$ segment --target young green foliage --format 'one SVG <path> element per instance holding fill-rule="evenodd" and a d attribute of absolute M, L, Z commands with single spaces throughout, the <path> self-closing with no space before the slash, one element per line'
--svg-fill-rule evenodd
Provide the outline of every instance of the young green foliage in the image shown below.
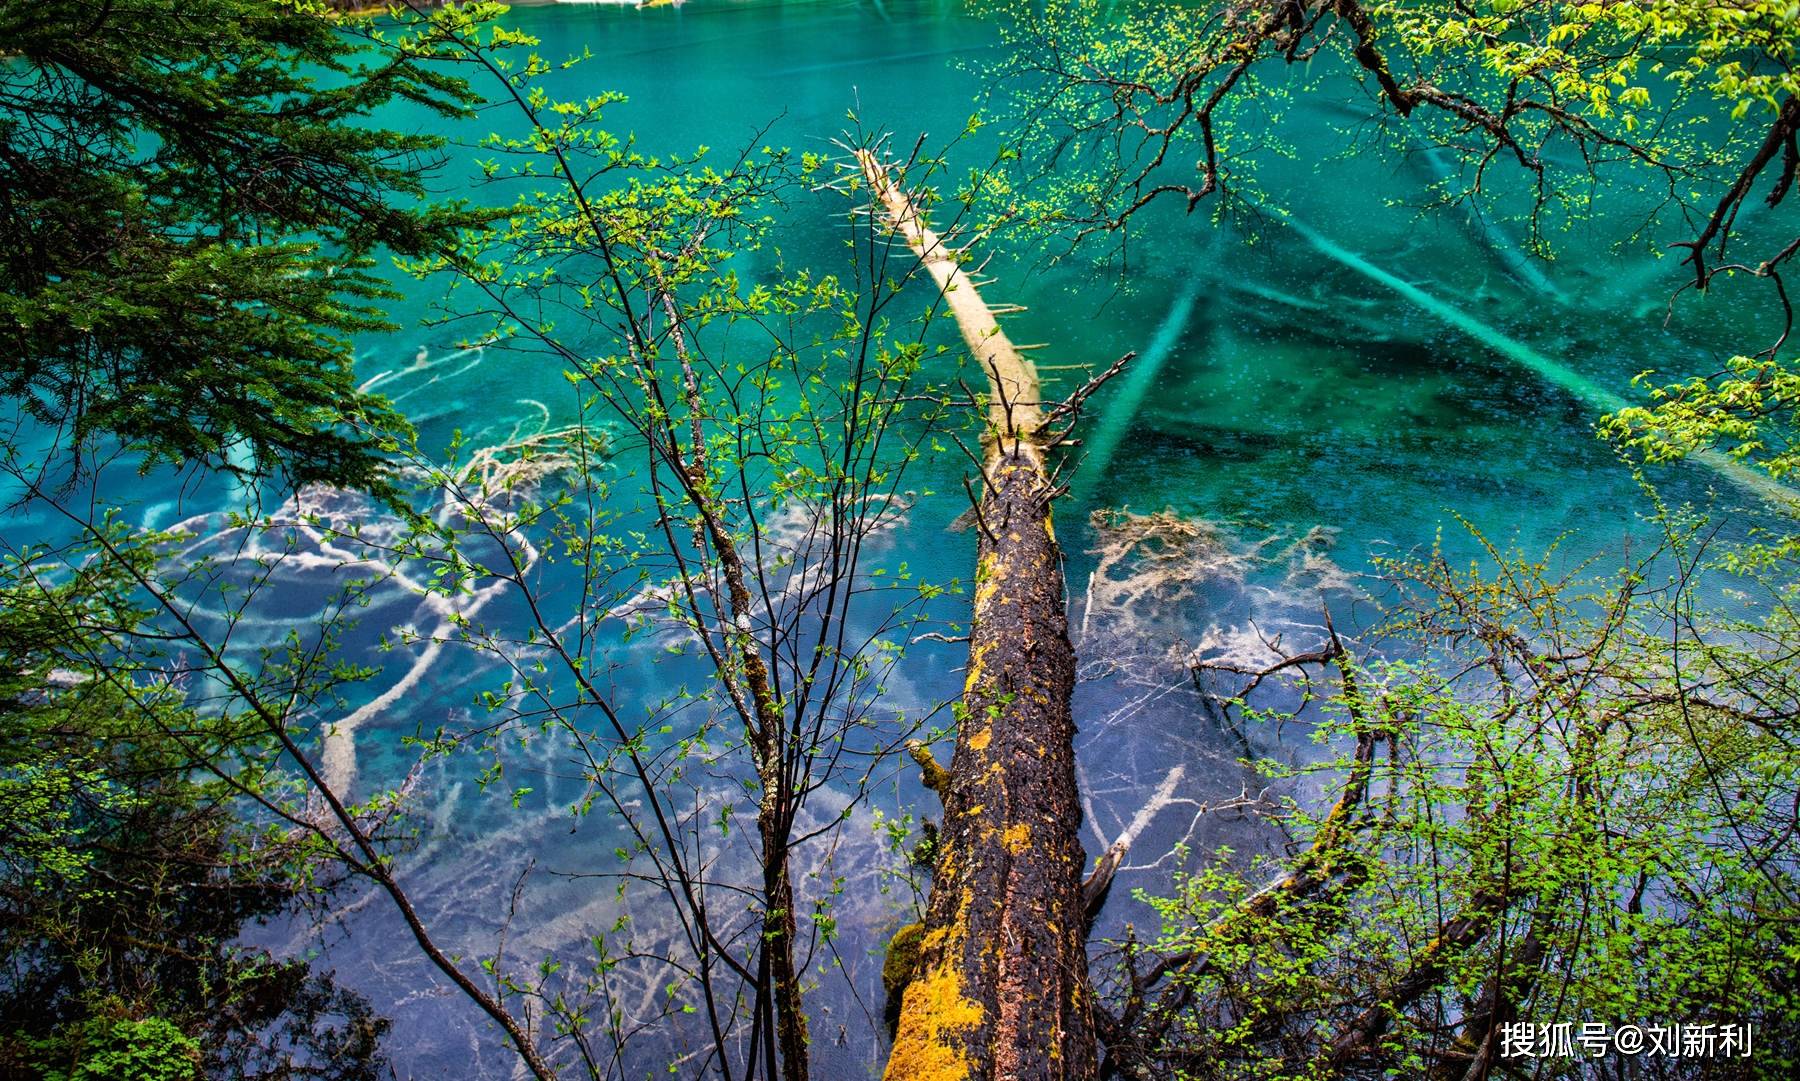
<path fill-rule="evenodd" d="M 1800 948 L 1791 931 L 1800 903 L 1800 858 L 1793 809 L 1800 794 L 1800 759 L 1792 751 L 1800 685 L 1786 659 L 1800 643 L 1790 618 L 1756 622 L 1697 609 L 1690 578 L 1699 551 L 1693 533 L 1674 532 L 1670 551 L 1627 568 L 1612 582 L 1553 576 L 1548 563 L 1489 548 L 1487 564 L 1456 569 L 1439 553 L 1383 565 L 1396 591 L 1385 636 L 1394 659 L 1335 657 L 1341 688 L 1318 717 L 1317 740 L 1342 750 L 1307 772 L 1342 778 L 1339 801 L 1323 816 L 1295 804 L 1288 828 L 1310 843 L 1297 856 L 1243 873 L 1229 855 L 1177 880 L 1173 896 L 1150 899 L 1164 926 L 1156 941 L 1127 949 L 1124 1016 L 1140 1038 L 1130 1052 L 1183 1078 L 1459 1077 L 1503 1070 L 1503 1025 L 1753 1025 L 1757 1077 L 1790 1070 L 1799 1008 L 1791 976 Z M 1531 1061 L 1541 1077 L 1591 1077 L 1606 1066 L 1577 1054 Z M 1701 1065 L 1705 1076 L 1740 1076 L 1736 1059 Z"/>
<path fill-rule="evenodd" d="M 38 549 L 10 555 L 0 567 L 0 803 L 8 809 L 0 833 L 0 1072 L 65 1079 L 136 1078 L 182 1081 L 200 1077 L 373 1081 L 386 1067 L 379 1043 L 387 1022 L 303 959 L 281 959 L 236 941 L 253 924 L 292 913 L 333 876 L 304 837 L 247 821 L 245 791 L 278 804 L 288 798 L 279 779 L 266 777 L 269 738 L 232 711 L 206 713 L 192 707 L 172 664 L 142 632 L 148 612 L 137 598 L 136 578 L 156 565 L 156 542 L 136 543 L 115 527 L 116 559 L 88 545 L 59 553 Z"/>

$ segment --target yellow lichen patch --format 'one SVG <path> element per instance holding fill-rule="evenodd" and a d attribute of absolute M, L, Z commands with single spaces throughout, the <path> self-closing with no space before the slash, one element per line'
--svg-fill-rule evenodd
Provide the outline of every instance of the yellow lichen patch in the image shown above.
<path fill-rule="evenodd" d="M 985 676 L 984 666 L 987 655 L 994 649 L 994 642 L 989 640 L 971 648 L 966 677 L 965 694 L 972 694 L 979 687 Z"/>
<path fill-rule="evenodd" d="M 964 996 L 959 973 L 952 958 L 945 956 L 923 973 L 917 974 L 906 990 L 899 1026 L 884 1076 L 887 1081 L 965 1081 L 973 1072 L 967 1053 L 966 1033 L 983 1023 L 984 1011 L 980 1003 Z M 922 949 L 928 949 L 943 932 L 927 935 Z"/>
<path fill-rule="evenodd" d="M 985 595 L 990 596 L 997 587 L 998 583 L 1006 574 L 1007 563 L 990 550 L 978 558 L 975 576 L 976 591 L 974 595 L 977 605 Z"/>
<path fill-rule="evenodd" d="M 989 746 L 992 736 L 991 726 L 984 726 L 967 737 L 966 743 L 969 748 L 976 751 L 983 751 Z"/>
<path fill-rule="evenodd" d="M 1008 852 L 1015 856 L 1022 854 L 1031 846 L 1031 830 L 1028 823 L 1018 823 L 1008 828 L 1004 833 L 1003 842 Z"/>

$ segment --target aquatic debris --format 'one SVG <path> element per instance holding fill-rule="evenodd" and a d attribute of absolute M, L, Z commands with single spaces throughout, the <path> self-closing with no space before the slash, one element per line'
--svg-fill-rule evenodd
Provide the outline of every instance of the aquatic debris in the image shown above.
<path fill-rule="evenodd" d="M 1267 639 L 1292 628 L 1313 626 L 1327 600 L 1360 595 L 1358 580 L 1331 557 L 1336 530 L 1318 526 L 1298 538 L 1277 531 L 1254 541 L 1242 538 L 1224 524 L 1167 510 L 1148 514 L 1104 509 L 1091 512 L 1089 553 L 1097 560 L 1084 591 L 1078 637 L 1083 658 L 1129 680 L 1160 686 L 1174 672 L 1185 673 L 1195 656 L 1224 657 L 1252 664 L 1268 655 Z"/>
<path fill-rule="evenodd" d="M 1174 353 L 1191 318 L 1204 284 L 1201 275 L 1195 274 L 1188 277 L 1186 285 L 1158 327 L 1150 343 L 1128 368 L 1101 416 L 1083 431 L 1082 456 L 1071 490 L 1085 497 L 1099 491 L 1117 450 L 1127 435 L 1150 390 L 1168 360 Z"/>
<path fill-rule="evenodd" d="M 219 550 L 226 565 L 237 563 L 262 579 L 262 587 L 289 581 L 298 596 L 318 595 L 313 575 L 364 577 L 413 600 L 412 618 L 393 627 L 399 641 L 420 646 L 397 679 L 372 699 L 323 727 L 320 768 L 327 787 L 347 799 L 357 780 L 356 732 L 365 724 L 385 716 L 410 698 L 475 616 L 512 587 L 506 580 L 493 580 L 456 593 L 433 587 L 428 569 L 406 553 L 408 524 L 364 494 L 314 485 L 294 493 L 268 514 L 221 525 L 218 515 L 197 515 L 169 527 L 169 532 L 191 538 L 177 554 L 184 565 Z M 506 525 L 512 510 L 554 478 L 608 452 L 604 434 L 572 428 L 538 433 L 510 442 L 478 448 L 453 472 L 413 463 L 399 470 L 403 480 L 432 487 L 433 503 L 422 511 L 440 524 L 457 528 L 484 522 L 506 537 L 523 574 L 536 564 L 541 554 L 531 541 Z M 193 618 L 215 619 L 233 627 L 244 625 L 243 617 L 195 608 Z"/>

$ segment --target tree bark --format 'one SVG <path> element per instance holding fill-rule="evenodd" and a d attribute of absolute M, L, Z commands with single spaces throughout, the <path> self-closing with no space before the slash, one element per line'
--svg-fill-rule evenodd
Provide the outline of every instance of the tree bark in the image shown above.
<path fill-rule="evenodd" d="M 1087 1081 L 1097 1073 L 1082 891 L 1085 858 L 1078 836 L 1081 814 L 1074 769 L 1071 700 L 1076 662 L 1068 636 L 1062 563 L 1050 516 L 1054 489 L 1044 465 L 1043 416 L 1036 370 L 1012 345 L 949 251 L 871 153 L 861 150 L 858 160 L 891 228 L 904 238 L 940 287 L 970 349 L 987 374 L 990 396 L 969 660 L 956 749 L 941 791 L 944 813 L 916 974 L 905 990 L 886 1081 Z"/>

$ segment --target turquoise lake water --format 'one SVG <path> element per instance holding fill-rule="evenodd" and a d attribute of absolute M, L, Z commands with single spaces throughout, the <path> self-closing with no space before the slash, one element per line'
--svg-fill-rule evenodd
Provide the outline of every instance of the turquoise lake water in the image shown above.
<path fill-rule="evenodd" d="M 1597 409 L 1273 222 L 1251 246 L 1234 225 L 1215 229 L 1205 215 L 1148 214 L 1125 279 L 1073 262 L 1047 269 L 1035 255 L 993 251 L 991 298 L 1028 306 L 1007 322 L 1014 341 L 1047 343 L 1040 364 L 1105 364 L 1127 349 L 1146 352 L 1161 334 L 1169 355 L 1120 448 L 1104 492 L 1075 491 L 1077 502 L 1185 512 L 1287 528 L 1334 527 L 1357 554 L 1373 543 L 1416 544 L 1453 510 L 1499 538 L 1538 547 L 1568 530 L 1607 532 L 1629 523 L 1630 480 L 1587 430 Z M 594 51 L 557 87 L 570 93 L 615 88 L 631 98 L 608 113 L 609 127 L 636 132 L 641 150 L 664 153 L 705 145 L 727 155 L 767 127 L 766 142 L 829 154 L 852 109 L 866 129 L 894 131 L 897 145 L 948 143 L 978 105 L 980 65 L 998 48 L 992 28 L 935 3 L 699 4 L 643 11 L 580 3 L 515 9 L 508 19 L 542 38 L 545 55 Z M 1355 141 L 1343 98 L 1321 94 L 1288 107 L 1278 127 L 1301 157 L 1261 171 L 1268 206 L 1289 211 L 1333 243 L 1614 394 L 1647 367 L 1680 374 L 1706 370 L 1766 327 L 1766 296 L 1745 289 L 1681 304 L 1666 328 L 1664 302 L 1683 276 L 1674 259 L 1611 249 L 1626 212 L 1555 237 L 1560 259 L 1528 268 L 1554 288 L 1549 294 L 1514 272 L 1517 253 L 1493 250 L 1509 228 L 1478 229 L 1462 211 L 1420 214 L 1433 167 Z M 497 395 L 555 403 L 568 398 L 556 365 L 488 360 L 458 381 L 409 400 L 428 435 L 507 424 L 489 408 Z M 784 221 L 783 249 L 829 264 L 840 220 Z M 456 344 L 410 332 L 366 348 L 370 372 Z M 952 167 L 985 166 L 993 145 L 986 131 L 952 150 Z M 422 314 L 431 291 L 411 286 L 417 304 L 395 309 L 402 323 Z"/>
<path fill-rule="evenodd" d="M 1742 289 L 1664 309 L 1683 273 L 1673 260 L 1609 246 L 1626 213 L 1559 236 L 1560 259 L 1521 270 L 1506 233 L 1459 212 L 1419 215 L 1434 167 L 1354 142 L 1341 97 L 1302 94 L 1278 121 L 1299 157 L 1263 170 L 1267 205 L 1291 212 L 1307 231 L 1266 223 L 1252 245 L 1240 227 L 1162 212 L 1146 217 L 1126 279 L 1076 260 L 1046 266 L 1041 250 L 992 252 L 990 299 L 1026 305 L 1006 322 L 1014 341 L 1046 343 L 1038 363 L 1103 365 L 1131 349 L 1157 361 L 1154 377 L 1104 390 L 1093 405 L 1093 424 L 1110 427 L 1110 469 L 1081 474 L 1058 520 L 1077 603 L 1096 567 L 1089 511 L 1125 507 L 1217 522 L 1245 544 L 1271 536 L 1314 541 L 1268 566 L 1227 572 L 1136 617 L 1154 638 L 1187 646 L 1289 627 L 1297 642 L 1322 603 L 1352 615 L 1367 609 L 1319 563 L 1354 577 L 1376 555 L 1429 546 L 1441 530 L 1453 553 L 1474 550 L 1458 519 L 1531 552 L 1559 541 L 1570 561 L 1647 536 L 1632 476 L 1590 431 L 1600 407 L 1570 386 L 1625 396 L 1636 372 L 1702 373 L 1770 329 L 1764 296 Z M 764 141 L 829 154 L 849 112 L 902 145 L 951 140 L 978 106 L 981 64 L 1000 48 L 994 29 L 946 4 L 883 0 L 773 4 L 696 2 L 648 11 L 579 3 L 519 8 L 507 20 L 541 38 L 547 57 L 591 51 L 595 58 L 564 76 L 566 92 L 618 90 L 631 96 L 607 120 L 655 154 L 708 145 L 728 154 L 767 127 Z M 611 846 L 557 810 L 580 790 L 562 748 L 538 745 L 513 776 L 539 774 L 522 813 L 476 796 L 466 768 L 437 762 L 425 775 L 421 843 L 405 870 L 424 907 L 457 947 L 478 954 L 504 920 L 508 893 L 527 861 L 541 868 L 512 928 L 520 952 L 579 949 L 587 931 L 616 917 L 607 888 L 553 873 L 585 871 Z M 1198 848 L 1276 843 L 1244 822 L 1196 817 L 1195 804 L 1235 794 L 1249 780 L 1235 760 L 1275 744 L 1226 732 L 1200 709 L 1180 665 L 1154 657 L 1113 665 L 1119 645 L 1098 628 L 1081 638 L 1088 681 L 1077 702 L 1094 853 L 1177 766 L 1184 801 L 1148 826 L 1127 885 L 1153 887 L 1172 865 L 1160 855 L 1181 838 Z M 572 415 L 574 401 L 557 365 L 495 349 L 460 354 L 457 332 L 417 328 L 442 287 L 410 282 L 392 317 L 408 329 L 357 343 L 363 373 L 371 380 L 429 358 L 433 379 L 395 375 L 382 387 L 416 418 L 426 447 L 443 447 L 458 430 L 481 442 Z M 396 1021 L 391 1046 L 403 1076 L 510 1077 L 513 1063 L 497 1034 L 437 986 L 423 961 L 393 959 L 398 923 L 376 898 L 297 938 Z M 879 868 L 892 865 L 861 816 L 837 870 L 850 884 L 840 912 L 839 974 L 821 959 L 812 1021 L 820 1077 L 854 1079 L 880 1072 L 879 946 L 910 910 L 904 891 L 878 893 Z M 928 460 L 907 488 L 934 490 L 880 555 L 941 579 L 969 575 L 974 539 L 945 528 L 964 509 L 959 458 Z M 421 715 L 465 707 L 472 677 L 447 662 L 357 736 L 363 774 L 392 784 L 413 759 L 397 741 Z M 892 691 L 917 709 L 950 700 L 962 681 L 954 648 L 921 647 Z M 841 249 L 842 216 L 788 214 L 781 241 L 790 261 L 829 263 Z M 152 477 L 127 500 L 143 520 L 160 525 L 223 498 L 217 488 L 162 486 Z M 1744 494 L 1701 466 L 1662 477 L 1676 497 L 1743 502 Z M 924 807 L 915 781 L 896 768 L 873 801 L 888 816 Z M 993 154 L 993 127 L 950 152 L 953 167 L 979 167 Z M 619 673 L 623 693 L 651 692 L 669 673 L 649 667 Z M 1100 931 L 1134 917 L 1123 887 Z M 454 190 L 467 155 L 456 154 L 440 185 Z M 384 120 L 399 127 L 429 122 L 399 109 Z M 1532 357 L 1568 373 L 1551 379 Z"/>

